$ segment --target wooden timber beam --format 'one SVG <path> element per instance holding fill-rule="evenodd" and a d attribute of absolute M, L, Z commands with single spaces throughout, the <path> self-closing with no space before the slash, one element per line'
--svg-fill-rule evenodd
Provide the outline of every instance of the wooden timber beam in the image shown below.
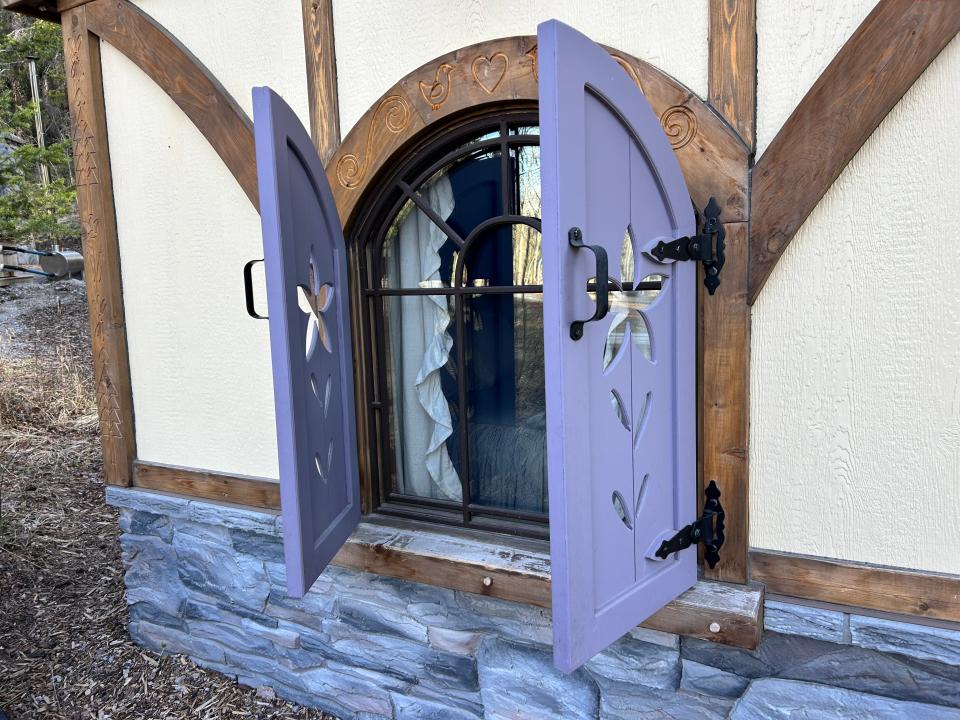
<path fill-rule="evenodd" d="M 185 113 L 208 141 L 229 169 L 255 208 L 259 207 L 252 122 L 232 97 L 202 63 L 171 34 L 128 0 L 95 0 L 82 6 L 86 13 L 88 29 L 122 53 L 148 75 Z"/>
<path fill-rule="evenodd" d="M 846 561 L 753 549 L 750 554 L 753 579 L 766 585 L 768 592 L 792 597 L 881 611 L 955 622 L 960 622 L 960 576 L 948 575 L 877 566 Z"/>
<path fill-rule="evenodd" d="M 727 582 L 746 583 L 748 578 L 749 507 L 748 462 L 750 323 L 750 310 L 747 301 L 749 223 L 745 222 L 726 222 L 726 261 L 720 286 L 711 297 L 698 282 L 699 410 L 699 477 L 702 488 L 712 480 L 717 483 L 727 515 L 726 538 L 719 564 L 713 569 L 704 567 L 704 577 Z M 756 69 L 755 0 L 709 0 L 709 96 L 712 105 L 741 136 L 747 146 L 752 146 L 754 136 Z"/>
<path fill-rule="evenodd" d="M 84 7 L 65 12 L 62 18 L 69 108 L 71 117 L 75 180 L 84 254 L 94 368 L 94 377 L 103 452 L 105 482 L 116 485 L 130 485 L 132 478 L 132 464 L 136 454 L 132 396 L 120 268 L 120 257 L 106 126 L 99 44 L 96 36 L 89 32 Z"/>
<path fill-rule="evenodd" d="M 793 236 L 861 146 L 919 76 L 960 29 L 960 3 L 956 0 L 880 0 L 809 90 L 753 169 L 750 256 L 749 303 L 753 304 Z"/>
<path fill-rule="evenodd" d="M 341 141 L 332 0 L 302 0 L 302 7 L 308 90 L 312 138 L 322 162 L 326 165 L 339 146 Z"/>

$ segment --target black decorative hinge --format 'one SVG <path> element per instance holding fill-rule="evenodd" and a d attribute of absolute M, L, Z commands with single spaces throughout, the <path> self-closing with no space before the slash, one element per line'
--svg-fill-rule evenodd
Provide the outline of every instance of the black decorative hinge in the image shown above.
<path fill-rule="evenodd" d="M 670 242 L 660 241 L 650 252 L 658 260 L 662 262 L 666 259 L 681 261 L 692 260 L 701 262 L 705 270 L 704 285 L 712 296 L 720 283 L 719 275 L 725 261 L 725 231 L 720 221 L 721 208 L 712 196 L 702 213 L 695 209 L 697 220 L 697 234 L 692 237 L 683 237 Z"/>
<path fill-rule="evenodd" d="M 719 501 L 720 491 L 713 480 L 704 491 L 706 499 L 701 517 L 695 522 L 684 527 L 671 538 L 663 542 L 654 555 L 665 560 L 669 555 L 699 543 L 705 544 L 704 558 L 711 569 L 719 562 L 719 550 L 724 542 L 724 526 L 725 512 Z"/>

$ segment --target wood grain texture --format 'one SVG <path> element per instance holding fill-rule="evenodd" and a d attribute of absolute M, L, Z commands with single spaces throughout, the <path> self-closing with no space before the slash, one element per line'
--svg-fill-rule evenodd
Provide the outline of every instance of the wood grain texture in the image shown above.
<path fill-rule="evenodd" d="M 145 489 L 176 493 L 192 497 L 226 502 L 258 508 L 278 510 L 280 506 L 279 484 L 274 481 L 251 477 L 221 474 L 212 472 L 163 464 L 143 462 L 138 460 L 134 464 L 133 485 Z"/>
<path fill-rule="evenodd" d="M 383 94 L 350 131 L 326 168 L 344 226 L 348 227 L 366 189 L 396 151 L 433 124 L 447 121 L 452 114 L 483 112 L 484 106 L 534 102 L 538 99 L 537 49 L 535 36 L 516 36 L 476 44 L 445 54 L 411 72 Z M 607 48 L 624 71 L 640 86 L 656 112 L 674 148 L 695 201 L 702 207 L 712 195 L 720 201 L 730 222 L 747 220 L 747 164 L 749 151 L 732 128 L 691 91 L 651 65 L 618 50 Z"/>
<path fill-rule="evenodd" d="M 960 622 L 960 576 L 928 573 L 762 550 L 751 550 L 750 555 L 753 580 L 764 583 L 769 593 L 881 611 L 911 615 L 956 622 Z"/>
<path fill-rule="evenodd" d="M 749 253 L 749 225 L 723 207 L 722 219 L 726 229 L 726 260 L 718 289 L 712 296 L 698 283 L 698 335 L 699 357 L 698 378 L 699 426 L 698 470 L 701 489 L 712 481 L 717 482 L 726 514 L 726 539 L 716 568 L 704 567 L 704 577 L 730 582 L 745 583 L 748 577 L 749 503 L 749 445 L 750 309 L 746 301 Z M 756 0 L 709 0 L 709 95 L 711 103 L 738 132 L 751 150 L 755 143 L 756 103 Z"/>
<path fill-rule="evenodd" d="M 716 580 L 745 583 L 748 577 L 749 508 L 749 469 L 750 309 L 746 302 L 748 247 L 748 223 L 730 223 L 726 225 L 726 260 L 717 292 L 711 297 L 698 283 L 699 407 L 699 459 L 702 487 L 715 480 L 721 492 L 720 500 L 726 512 L 725 543 L 720 552 L 720 561 L 714 569 L 704 566 L 704 576 Z"/>
<path fill-rule="evenodd" d="M 90 31 L 123 53 L 165 91 L 193 122 L 227 166 L 255 208 L 259 206 L 252 122 L 232 97 L 199 60 L 166 30 L 128 0 L 96 0 L 83 6 Z"/>
<path fill-rule="evenodd" d="M 751 150 L 755 147 L 757 50 L 756 27 L 756 0 L 709 0 L 709 103 L 737 130 L 744 142 Z"/>
<path fill-rule="evenodd" d="M 116 485 L 130 485 L 132 477 L 132 463 L 136 453 L 132 396 L 121 278 L 120 258 L 108 145 L 98 39 L 88 31 L 85 6 L 69 11 L 62 16 L 69 107 L 71 119 L 77 201 L 82 235 L 94 366 L 94 377 L 103 452 L 105 482 Z"/>
<path fill-rule="evenodd" d="M 307 78 L 310 108 L 311 132 L 314 144 L 322 161 L 326 165 L 340 144 L 340 123 L 332 0 L 302 0 L 302 7 Z"/>
<path fill-rule="evenodd" d="M 945 45 L 960 31 L 960 4 L 953 0 L 881 0 L 849 39 L 787 120 L 753 170 L 753 183 L 749 301 L 752 305 L 797 230 L 872 132 Z"/>

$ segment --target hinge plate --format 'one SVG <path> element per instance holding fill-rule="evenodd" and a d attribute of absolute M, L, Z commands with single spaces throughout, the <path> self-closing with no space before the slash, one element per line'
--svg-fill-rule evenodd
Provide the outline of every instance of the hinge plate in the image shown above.
<path fill-rule="evenodd" d="M 674 536 L 663 541 L 655 553 L 656 558 L 666 559 L 672 554 L 678 552 L 698 543 L 705 544 L 704 559 L 711 569 L 719 562 L 719 549 L 724 544 L 725 512 L 719 500 L 720 492 L 715 482 L 712 480 L 704 492 L 705 498 L 703 513 L 699 519 L 679 530 Z"/>
<path fill-rule="evenodd" d="M 720 284 L 719 275 L 725 261 L 725 231 L 720 221 L 721 209 L 715 198 L 711 197 L 702 213 L 695 209 L 697 220 L 697 233 L 691 237 L 683 237 L 670 242 L 661 241 L 649 252 L 659 261 L 670 260 L 681 261 L 694 260 L 703 264 L 705 273 L 704 284 L 711 296 Z"/>

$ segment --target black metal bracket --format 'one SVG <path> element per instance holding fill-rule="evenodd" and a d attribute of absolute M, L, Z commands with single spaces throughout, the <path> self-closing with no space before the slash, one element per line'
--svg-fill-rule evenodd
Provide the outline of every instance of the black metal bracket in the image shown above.
<path fill-rule="evenodd" d="M 572 227 L 568 232 L 568 240 L 571 247 L 579 249 L 584 248 L 593 252 L 595 257 L 596 305 L 593 316 L 585 320 L 576 320 L 571 323 L 570 330 L 570 336 L 572 340 L 576 341 L 582 338 L 584 325 L 588 322 L 600 320 L 608 313 L 609 306 L 608 297 L 608 258 L 605 248 L 600 245 L 588 245 L 583 242 L 582 230 L 578 227 Z"/>
<path fill-rule="evenodd" d="M 692 237 L 683 237 L 670 242 L 661 241 L 649 252 L 660 262 L 669 259 L 680 261 L 694 260 L 702 263 L 705 271 L 704 284 L 711 296 L 720 284 L 719 275 L 725 261 L 725 231 L 720 221 L 721 208 L 712 196 L 702 213 L 695 209 L 697 221 L 697 234 Z"/>
<path fill-rule="evenodd" d="M 671 538 L 663 541 L 660 547 L 655 553 L 656 557 L 666 559 L 670 555 L 698 543 L 705 544 L 704 559 L 711 569 L 719 562 L 719 549 L 724 544 L 725 512 L 719 500 L 720 492 L 715 482 L 712 480 L 704 492 L 706 498 L 701 517 L 695 522 L 684 527 Z"/>

